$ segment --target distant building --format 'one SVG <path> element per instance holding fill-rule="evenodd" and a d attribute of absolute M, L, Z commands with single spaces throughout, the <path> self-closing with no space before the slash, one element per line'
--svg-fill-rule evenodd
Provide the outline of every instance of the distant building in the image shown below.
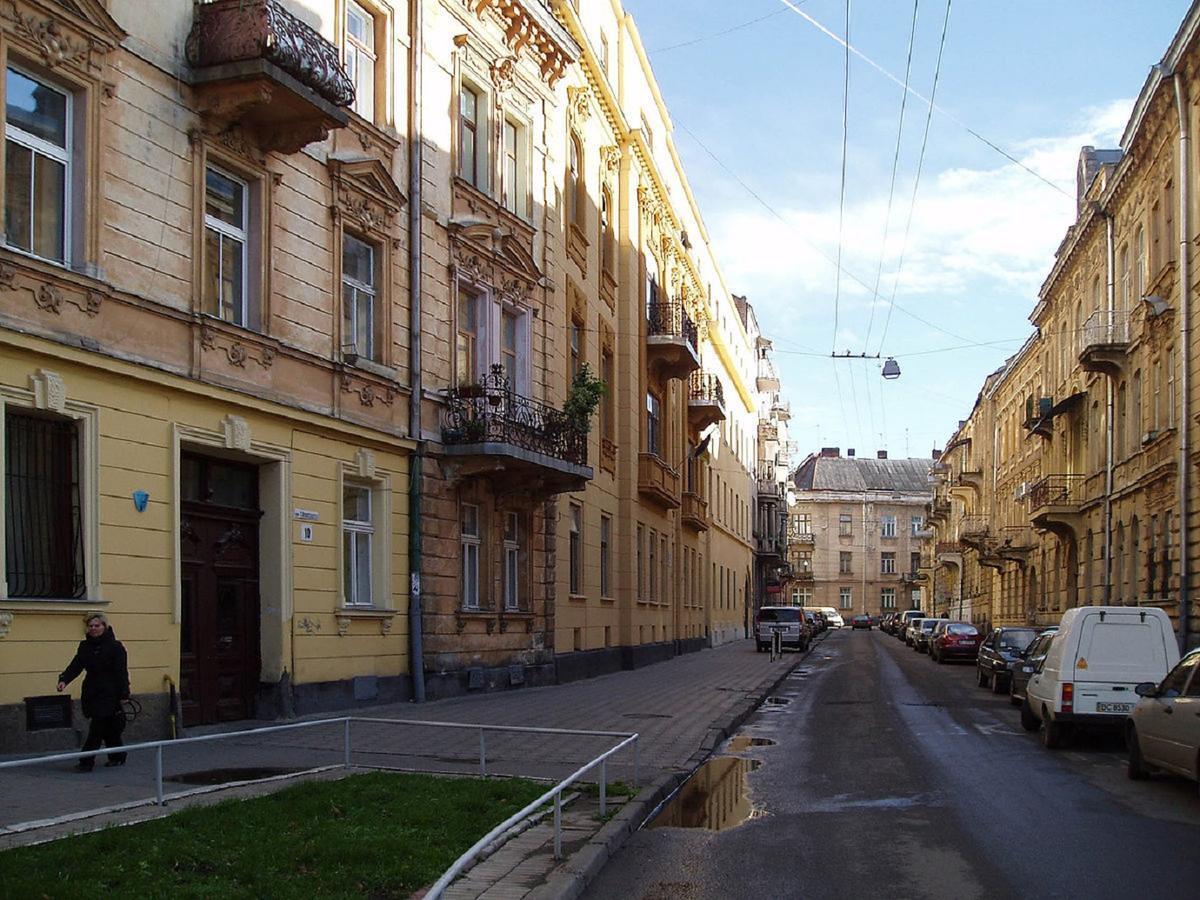
<path fill-rule="evenodd" d="M 922 569 L 922 553 L 927 540 L 926 505 L 932 500 L 931 459 L 889 459 L 883 450 L 873 458 L 856 457 L 852 448 L 843 457 L 838 448 L 826 448 L 809 455 L 791 477 L 796 502 L 788 509 L 788 559 L 791 575 L 786 587 L 787 600 L 800 605 L 836 607 L 843 615 L 865 613 L 877 615 L 888 611 L 922 607 L 927 595 L 927 575 Z"/>

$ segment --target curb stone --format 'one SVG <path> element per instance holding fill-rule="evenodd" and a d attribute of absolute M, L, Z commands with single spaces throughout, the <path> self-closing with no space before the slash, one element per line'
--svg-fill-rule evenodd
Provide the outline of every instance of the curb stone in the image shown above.
<path fill-rule="evenodd" d="M 767 678 L 749 693 L 750 698 L 739 707 L 723 726 L 715 725 L 709 730 L 700 747 L 689 759 L 684 770 L 663 777 L 633 798 L 578 851 L 556 869 L 547 882 L 527 895 L 527 900 L 575 900 L 597 876 L 603 867 L 618 851 L 654 809 L 686 782 L 723 741 L 737 731 L 754 712 L 813 651 L 818 642 L 814 643 L 778 676 Z"/>

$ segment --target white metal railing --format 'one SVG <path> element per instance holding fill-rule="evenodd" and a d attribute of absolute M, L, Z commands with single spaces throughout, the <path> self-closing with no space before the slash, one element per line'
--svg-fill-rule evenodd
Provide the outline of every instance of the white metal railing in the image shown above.
<path fill-rule="evenodd" d="M 1096 347 L 1129 343 L 1130 315 L 1127 310 L 1116 310 L 1097 310 L 1088 317 L 1083 326 L 1080 346 L 1081 352 Z"/>
<path fill-rule="evenodd" d="M 48 754 L 0 762 L 0 770 L 12 769 L 89 758 L 111 752 L 126 753 L 153 750 L 155 757 L 155 803 L 165 807 L 163 768 L 164 748 L 225 740 L 241 739 L 271 733 L 340 725 L 342 732 L 342 768 L 352 768 L 352 723 L 379 724 L 473 730 L 479 733 L 479 776 L 487 777 L 487 735 L 492 732 L 589 737 L 621 738 L 617 744 L 589 761 L 524 808 L 491 830 L 452 864 L 425 896 L 431 900 L 437 900 L 450 882 L 478 857 L 484 848 L 542 805 L 554 800 L 554 857 L 561 860 L 561 816 L 563 791 L 594 769 L 599 768 L 599 807 L 602 818 L 607 812 L 607 765 L 609 758 L 628 747 L 633 747 L 633 788 L 638 788 L 640 774 L 639 735 L 635 733 L 519 726 L 363 717 L 336 717 L 302 722 L 169 740 L 151 741 L 95 750 Z M 97 812 L 104 808 L 82 811 L 81 816 Z"/>

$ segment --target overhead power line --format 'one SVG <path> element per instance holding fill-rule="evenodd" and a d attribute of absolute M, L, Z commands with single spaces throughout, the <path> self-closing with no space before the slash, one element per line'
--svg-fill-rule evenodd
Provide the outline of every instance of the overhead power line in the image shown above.
<path fill-rule="evenodd" d="M 647 51 L 650 55 L 674 50 L 694 45 L 703 42 L 721 37 L 749 27 L 771 18 L 781 15 L 789 11 L 784 8 L 729 27 L 723 30 L 671 45 L 657 48 Z"/>
<path fill-rule="evenodd" d="M 931 98 L 926 98 L 910 86 L 905 85 L 902 81 L 882 66 L 871 59 L 814 18 L 798 8 L 794 0 L 779 0 L 783 4 L 823 33 L 840 44 L 847 44 L 847 50 L 864 61 L 870 66 L 920 100 L 965 130 L 969 134 L 1052 189 L 1067 197 L 1071 196 L 1068 192 L 1025 164 L 946 109 L 936 105 Z"/>
<path fill-rule="evenodd" d="M 838 240 L 835 276 L 835 285 L 833 331 L 833 347 L 836 348 L 837 340 L 842 266 L 844 209 L 847 161 L 848 126 L 849 64 L 850 58 L 848 48 L 844 56 L 844 74 L 842 116 L 842 132 L 838 224 Z M 844 45 L 849 48 L 851 0 L 845 0 L 845 27 L 847 39 Z"/>

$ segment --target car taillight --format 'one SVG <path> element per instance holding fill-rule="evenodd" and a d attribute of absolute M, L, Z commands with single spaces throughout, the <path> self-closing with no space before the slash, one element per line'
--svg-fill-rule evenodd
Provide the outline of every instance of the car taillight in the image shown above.
<path fill-rule="evenodd" d="M 1067 713 L 1073 712 L 1073 683 L 1062 683 L 1062 712 Z"/>

